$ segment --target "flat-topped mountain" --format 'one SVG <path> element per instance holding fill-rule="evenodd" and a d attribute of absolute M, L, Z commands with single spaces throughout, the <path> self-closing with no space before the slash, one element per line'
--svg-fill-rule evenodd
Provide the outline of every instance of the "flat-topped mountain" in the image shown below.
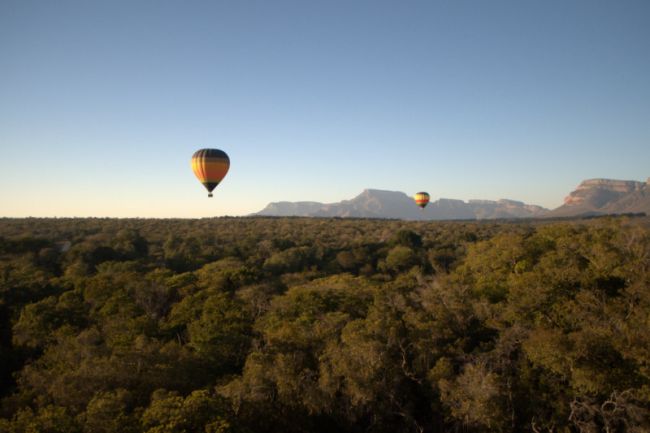
<path fill-rule="evenodd" d="M 614 214 L 629 213 L 643 213 L 650 214 L 650 178 L 645 182 L 604 179 L 590 179 L 584 181 L 564 199 L 564 204 L 548 213 L 548 217 L 580 216 Z"/>
<path fill-rule="evenodd" d="M 366 189 L 355 198 L 335 203 L 326 204 L 314 202 L 279 202 L 271 203 L 262 210 L 253 215 L 266 216 L 292 216 L 337 217 L 390 218 L 412 220 L 480 219 L 539 217 L 546 213 L 547 209 L 533 205 L 528 205 L 518 201 L 508 200 L 471 200 L 467 202 L 460 200 L 442 198 L 432 202 L 423 210 L 417 207 L 411 197 L 402 192 L 371 189 Z"/>

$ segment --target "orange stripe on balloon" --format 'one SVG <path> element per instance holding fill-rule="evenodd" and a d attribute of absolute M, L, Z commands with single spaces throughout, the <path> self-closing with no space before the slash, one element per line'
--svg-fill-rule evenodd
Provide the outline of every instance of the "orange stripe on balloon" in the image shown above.
<path fill-rule="evenodd" d="M 202 182 L 220 182 L 225 176 L 229 169 L 229 162 L 222 158 L 196 158 L 192 160 L 192 167 L 198 179 Z"/>

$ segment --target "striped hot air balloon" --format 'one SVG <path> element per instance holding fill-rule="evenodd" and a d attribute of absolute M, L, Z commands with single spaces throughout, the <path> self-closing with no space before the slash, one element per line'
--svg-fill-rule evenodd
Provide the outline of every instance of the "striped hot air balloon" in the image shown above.
<path fill-rule="evenodd" d="M 429 202 L 430 198 L 429 194 L 426 192 L 419 192 L 414 195 L 414 199 L 417 205 L 423 209 L 426 207 Z"/>
<path fill-rule="evenodd" d="M 218 149 L 200 149 L 193 154 L 191 161 L 191 166 L 194 173 L 199 180 L 209 192 L 208 197 L 213 197 L 212 192 L 225 176 L 229 170 L 230 162 L 228 155 L 224 152 Z"/>

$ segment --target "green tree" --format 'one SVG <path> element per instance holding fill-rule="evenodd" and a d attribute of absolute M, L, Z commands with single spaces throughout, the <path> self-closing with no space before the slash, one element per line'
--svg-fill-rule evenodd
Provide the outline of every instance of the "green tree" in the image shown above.
<path fill-rule="evenodd" d="M 228 294 L 218 293 L 210 296 L 203 302 L 200 317 L 187 325 L 189 337 L 189 344 L 197 353 L 203 359 L 210 364 L 213 369 L 222 373 L 236 371 L 242 364 L 248 350 L 251 338 L 251 319 L 241 303 Z"/>
<path fill-rule="evenodd" d="M 385 265 L 388 270 L 395 272 L 401 272 L 409 269 L 413 266 L 417 265 L 419 261 L 417 254 L 410 247 L 399 245 L 397 245 L 390 250 L 386 258 Z"/>
<path fill-rule="evenodd" d="M 153 393 L 149 407 L 145 410 L 142 416 L 142 425 L 146 433 L 176 433 L 191 432 L 224 433 L 234 431 L 229 420 L 227 407 L 222 400 L 204 390 L 196 390 L 185 398 L 175 393 L 160 389 Z"/>
<path fill-rule="evenodd" d="M 132 413 L 129 413 L 129 408 L 132 404 L 132 398 L 128 390 L 122 389 L 117 389 L 113 391 L 101 392 L 97 392 L 89 402 L 83 415 L 79 417 L 82 421 L 83 425 L 83 431 L 86 433 L 122 433 L 135 432 L 139 431 L 137 419 Z"/>

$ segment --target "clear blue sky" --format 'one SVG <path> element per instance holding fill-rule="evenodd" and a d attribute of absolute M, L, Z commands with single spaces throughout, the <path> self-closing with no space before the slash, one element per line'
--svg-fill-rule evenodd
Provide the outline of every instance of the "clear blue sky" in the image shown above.
<path fill-rule="evenodd" d="M 0 216 L 90 216 L 195 217 L 248 214 L 273 200 L 334 202 L 354 197 L 366 187 L 412 192 L 426 190 L 436 198 L 487 199 L 510 198 L 554 208 L 582 179 L 598 177 L 645 180 L 650 173 L 650 0 L 383 1 L 379 0 L 275 1 L 60 1 L 0 0 Z M 221 148 L 231 156 L 231 169 L 211 200 L 191 172 L 189 162 L 192 152 L 203 147 Z"/>

